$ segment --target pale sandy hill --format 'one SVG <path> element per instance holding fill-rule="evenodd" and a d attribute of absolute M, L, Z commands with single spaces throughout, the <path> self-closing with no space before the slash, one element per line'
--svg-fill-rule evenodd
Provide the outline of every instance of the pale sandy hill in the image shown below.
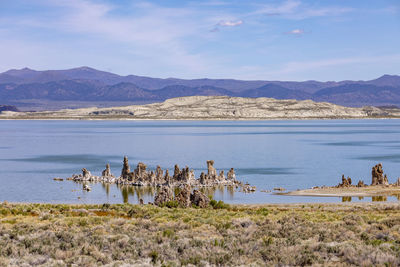
<path fill-rule="evenodd" d="M 354 108 L 346 107 L 324 102 L 316 102 L 309 100 L 302 101 L 292 100 L 278 100 L 270 98 L 249 98 L 218 96 L 192 96 L 169 99 L 164 102 L 144 105 L 137 105 L 107 108 L 96 108 L 68 109 L 56 111 L 32 112 L 4 112 L 0 114 L 0 119 L 217 119 L 240 120 L 263 119 L 308 119 L 319 118 L 324 119 L 347 118 L 372 118 L 395 117 L 397 116 L 385 110 L 373 107 Z"/>

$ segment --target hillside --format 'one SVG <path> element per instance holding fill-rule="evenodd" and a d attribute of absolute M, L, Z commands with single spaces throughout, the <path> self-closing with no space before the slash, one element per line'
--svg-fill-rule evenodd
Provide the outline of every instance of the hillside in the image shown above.
<path fill-rule="evenodd" d="M 218 96 L 249 97 L 270 97 L 278 99 L 287 99 L 323 101 L 353 107 L 368 105 L 376 106 L 391 105 L 400 106 L 400 76 L 392 75 L 384 75 L 378 79 L 367 81 L 351 81 L 329 82 L 308 81 L 300 82 L 274 81 L 246 81 L 230 79 L 196 79 L 188 80 L 172 78 L 165 79 L 145 77 L 132 75 L 123 76 L 86 67 L 82 67 L 66 70 L 56 70 L 38 71 L 26 68 L 18 70 L 10 70 L 0 74 L 0 94 L 1 104 L 15 105 L 24 110 L 29 109 L 38 110 L 39 106 L 47 106 L 70 107 L 70 102 L 67 106 L 63 101 L 76 101 L 74 106 L 81 107 L 88 106 L 80 102 L 91 102 L 98 106 L 115 106 L 109 101 L 129 102 L 133 104 L 142 103 L 151 103 L 160 102 L 170 98 L 189 96 Z M 24 108 L 25 104 L 30 103 L 29 108 Z"/>
<path fill-rule="evenodd" d="M 0 113 L 3 111 L 8 111 L 19 112 L 19 111 L 15 106 L 5 105 L 0 105 Z"/>
<path fill-rule="evenodd" d="M 333 103 L 340 103 L 344 105 L 375 105 L 375 106 L 391 104 L 396 104 L 400 103 L 400 87 L 394 87 L 385 85 L 381 86 L 378 86 L 370 84 L 349 84 L 335 87 L 326 88 L 319 91 L 312 95 L 312 99 L 319 101 L 325 101 Z"/>

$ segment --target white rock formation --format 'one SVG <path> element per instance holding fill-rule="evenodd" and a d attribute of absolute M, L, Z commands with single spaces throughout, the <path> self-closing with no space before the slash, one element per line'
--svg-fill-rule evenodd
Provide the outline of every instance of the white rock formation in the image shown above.
<path fill-rule="evenodd" d="M 359 118 L 390 117 L 392 115 L 381 109 L 373 107 L 353 108 L 341 106 L 325 102 L 316 102 L 309 100 L 300 101 L 294 100 L 278 100 L 270 98 L 249 98 L 218 96 L 191 96 L 169 99 L 162 103 L 108 108 L 97 108 L 67 109 L 56 111 L 32 112 L 14 112 L 8 111 L 0 114 L 0 119 L 14 118 L 69 119 L 180 119 L 231 119 L 235 120 L 258 119 L 292 119 L 333 118 Z"/>

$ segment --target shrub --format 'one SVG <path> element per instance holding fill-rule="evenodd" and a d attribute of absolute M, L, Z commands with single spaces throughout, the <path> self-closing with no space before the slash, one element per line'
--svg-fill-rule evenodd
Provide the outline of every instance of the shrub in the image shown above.
<path fill-rule="evenodd" d="M 110 208 L 110 204 L 108 203 L 104 203 L 102 206 L 102 210 L 105 211 L 109 209 Z"/>
<path fill-rule="evenodd" d="M 174 234 L 174 230 L 170 229 L 167 229 L 163 231 L 163 236 L 166 237 L 171 238 Z"/>
<path fill-rule="evenodd" d="M 83 218 L 78 221 L 78 225 L 83 227 L 88 225 L 88 220 L 84 218 Z"/>
<path fill-rule="evenodd" d="M 179 206 L 179 202 L 175 200 L 170 200 L 172 201 L 168 201 L 162 204 L 161 207 L 176 208 L 180 207 Z"/>
<path fill-rule="evenodd" d="M 201 257 L 199 256 L 192 256 L 187 259 L 181 260 L 181 264 L 184 265 L 189 265 L 189 264 L 197 266 L 200 265 L 201 259 Z"/>
<path fill-rule="evenodd" d="M 271 212 L 266 208 L 261 208 L 257 210 L 256 213 L 256 214 L 264 216 L 266 216 Z"/>
<path fill-rule="evenodd" d="M 230 207 L 229 204 L 227 204 L 222 201 L 221 200 L 217 202 L 216 200 L 212 200 L 211 199 L 210 204 L 214 209 L 228 209 Z"/>
<path fill-rule="evenodd" d="M 270 236 L 266 237 L 266 235 L 263 239 L 263 242 L 264 246 L 271 246 L 269 245 L 273 244 L 274 241 L 272 237 Z"/>
<path fill-rule="evenodd" d="M 159 253 L 156 251 L 151 251 L 149 254 L 150 259 L 151 257 L 151 261 L 154 265 L 156 263 L 159 257 Z"/>

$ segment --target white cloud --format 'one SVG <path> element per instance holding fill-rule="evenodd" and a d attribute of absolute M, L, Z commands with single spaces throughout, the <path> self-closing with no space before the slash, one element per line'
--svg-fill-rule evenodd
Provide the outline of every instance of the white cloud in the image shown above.
<path fill-rule="evenodd" d="M 242 20 L 238 20 L 236 21 L 221 21 L 217 24 L 220 26 L 233 27 L 238 26 L 243 24 L 243 21 Z"/>
<path fill-rule="evenodd" d="M 286 34 L 295 35 L 299 36 L 304 34 L 306 32 L 302 29 L 296 29 L 292 30 L 284 33 Z"/>

